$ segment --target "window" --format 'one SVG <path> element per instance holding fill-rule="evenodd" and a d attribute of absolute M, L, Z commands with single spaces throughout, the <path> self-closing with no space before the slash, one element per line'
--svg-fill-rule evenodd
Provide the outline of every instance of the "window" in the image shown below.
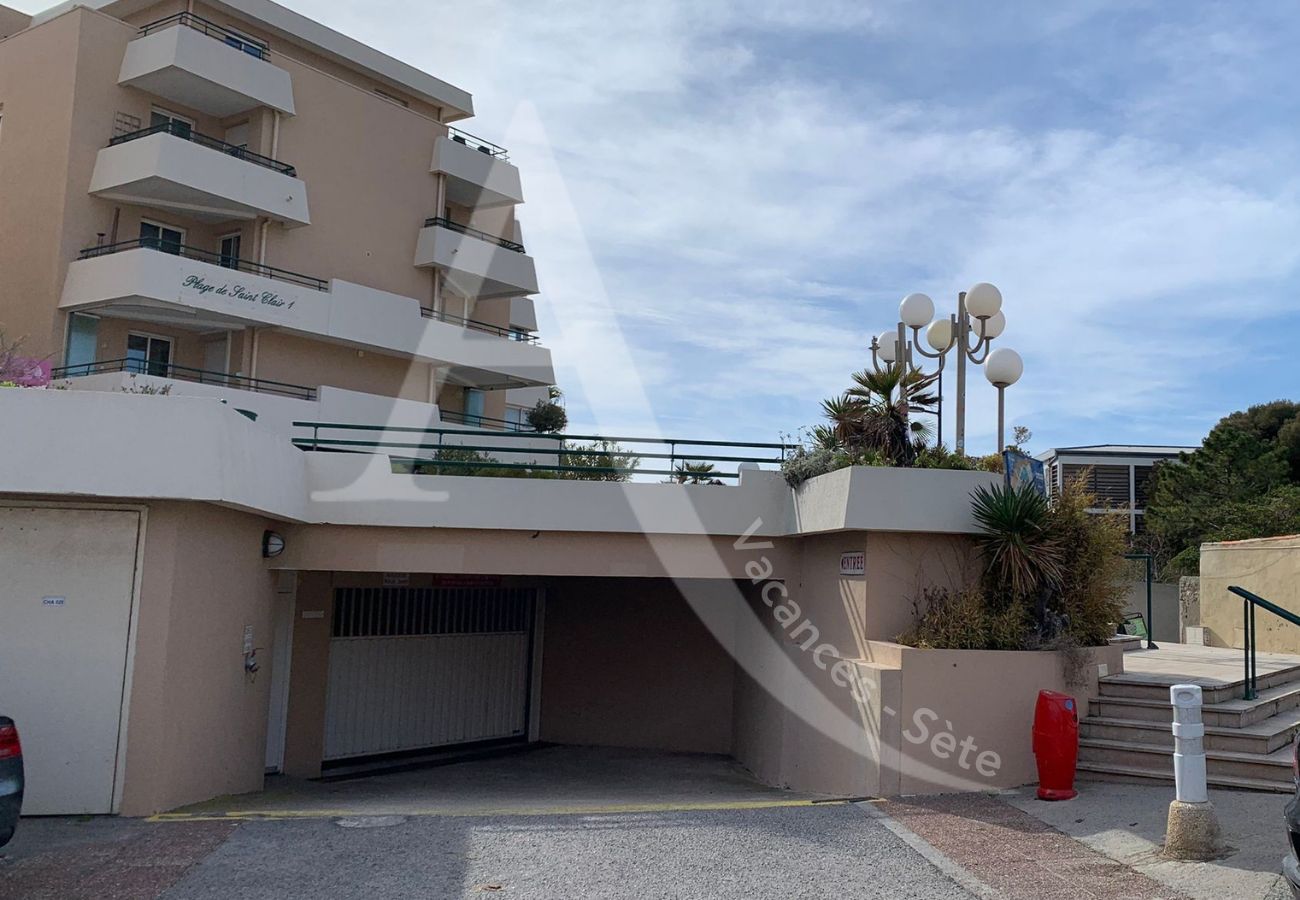
<path fill-rule="evenodd" d="M 141 221 L 140 228 L 140 242 L 142 246 L 174 254 L 179 255 L 184 244 L 184 231 L 179 229 L 148 221 Z"/>
<path fill-rule="evenodd" d="M 239 268 L 242 236 L 239 232 L 221 237 L 220 242 L 220 265 L 229 268 Z"/>
<path fill-rule="evenodd" d="M 77 367 L 69 370 L 69 374 L 90 374 L 93 370 L 97 349 L 97 341 L 98 317 L 81 313 L 72 313 L 69 320 L 66 351 L 64 364 L 68 367 Z"/>
<path fill-rule="evenodd" d="M 507 406 L 505 412 L 505 419 L 512 429 L 517 430 L 526 430 L 529 428 L 527 420 L 528 411 L 525 407 L 511 406 Z"/>
<path fill-rule="evenodd" d="M 130 333 L 127 338 L 126 371 L 143 374 L 166 376 L 169 370 L 173 343 L 170 339 L 149 335 Z"/>
<path fill-rule="evenodd" d="M 464 392 L 464 405 L 465 425 L 478 426 L 482 425 L 484 410 L 485 395 L 483 391 L 474 389 L 466 388 Z"/>
<path fill-rule="evenodd" d="M 188 137 L 194 126 L 194 121 L 189 118 L 155 106 L 151 111 L 150 128 L 169 125 L 177 136 Z"/>

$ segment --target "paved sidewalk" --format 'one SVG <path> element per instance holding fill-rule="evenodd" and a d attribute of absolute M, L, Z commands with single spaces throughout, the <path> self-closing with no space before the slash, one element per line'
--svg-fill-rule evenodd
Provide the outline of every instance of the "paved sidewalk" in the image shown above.
<path fill-rule="evenodd" d="M 1219 860 L 1205 863 L 1164 861 L 1159 854 L 1165 831 L 1168 806 L 1174 795 L 1173 786 L 1085 782 L 1079 784 L 1080 796 L 1068 802 L 1052 803 L 1037 800 L 1031 787 L 1002 795 L 1005 801 L 1101 853 L 1197 900 L 1290 900 L 1290 890 L 1280 876 L 1281 863 L 1288 850 L 1283 814 L 1289 795 L 1253 792 L 1212 790 L 1209 795 L 1217 811 L 1229 853 Z"/>
<path fill-rule="evenodd" d="M 983 891 L 972 891 L 988 897 L 1015 900 L 1187 900 L 1189 896 L 1096 851 L 992 794 L 952 794 L 875 802 L 873 806 L 929 845 L 932 849 L 988 887 Z"/>

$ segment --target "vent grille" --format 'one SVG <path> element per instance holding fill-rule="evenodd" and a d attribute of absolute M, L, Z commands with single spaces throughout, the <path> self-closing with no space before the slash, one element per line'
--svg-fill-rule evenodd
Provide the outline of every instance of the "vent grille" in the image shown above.
<path fill-rule="evenodd" d="M 337 638 L 419 636 L 425 635 L 525 633 L 530 629 L 535 588 L 340 588 L 335 591 L 332 636 Z"/>

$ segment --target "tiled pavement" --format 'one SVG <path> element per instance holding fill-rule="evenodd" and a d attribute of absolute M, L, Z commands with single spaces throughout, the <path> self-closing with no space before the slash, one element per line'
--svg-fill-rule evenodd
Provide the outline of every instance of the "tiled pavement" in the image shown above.
<path fill-rule="evenodd" d="M 917 835 L 940 853 L 1008 900 L 1078 900 L 1083 897 L 1104 900 L 1185 900 L 1186 896 L 1094 851 L 1031 816 L 991 795 L 956 794 L 878 802 L 875 807 Z"/>

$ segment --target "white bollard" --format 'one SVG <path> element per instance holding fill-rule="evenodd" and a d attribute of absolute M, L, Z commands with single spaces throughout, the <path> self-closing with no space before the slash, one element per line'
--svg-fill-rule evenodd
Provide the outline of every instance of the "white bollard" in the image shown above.
<path fill-rule="evenodd" d="M 1175 685 L 1170 688 L 1170 697 L 1173 708 L 1174 766 L 1177 801 L 1189 803 L 1204 803 L 1208 801 L 1206 760 L 1203 740 L 1205 731 L 1202 721 L 1202 689 L 1196 685 Z"/>
<path fill-rule="evenodd" d="M 1170 688 L 1170 700 L 1173 708 L 1174 764 L 1176 799 L 1170 803 L 1163 854 L 1167 859 L 1184 860 L 1209 860 L 1221 854 L 1223 847 L 1220 829 L 1215 811 L 1208 797 L 1206 759 L 1204 745 L 1205 730 L 1202 721 L 1202 689 L 1195 685 L 1175 685 Z"/>

